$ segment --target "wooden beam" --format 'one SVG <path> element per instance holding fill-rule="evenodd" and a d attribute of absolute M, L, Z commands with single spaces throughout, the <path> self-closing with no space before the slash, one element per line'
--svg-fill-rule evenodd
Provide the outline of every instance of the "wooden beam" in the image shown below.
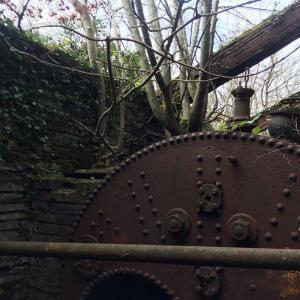
<path fill-rule="evenodd" d="M 229 44 L 223 47 L 211 57 L 212 67 L 212 73 L 230 76 L 235 76 L 244 72 L 246 67 L 250 68 L 289 44 L 300 37 L 300 0 L 298 0 L 282 11 L 268 18 L 258 25 L 242 34 L 241 36 L 235 39 Z M 220 86 L 231 79 L 219 77 L 213 81 L 215 87 Z M 213 90 L 212 85 L 209 91 Z"/>

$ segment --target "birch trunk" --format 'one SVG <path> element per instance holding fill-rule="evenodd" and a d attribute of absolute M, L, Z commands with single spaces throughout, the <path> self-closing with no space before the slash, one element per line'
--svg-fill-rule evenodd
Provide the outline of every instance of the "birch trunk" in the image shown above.
<path fill-rule="evenodd" d="M 189 123 L 189 131 L 191 132 L 198 131 L 202 129 L 206 112 L 207 107 L 208 93 L 208 78 L 207 73 L 203 72 L 199 77 L 202 81 L 198 83 L 196 91 L 194 97 L 191 111 L 191 115 Z M 210 42 L 210 25 L 211 17 L 208 15 L 211 13 L 212 5 L 212 0 L 203 0 L 203 15 L 201 19 L 201 22 L 203 30 L 201 44 L 200 61 L 199 66 L 203 69 L 209 70 L 209 66 Z"/>
<path fill-rule="evenodd" d="M 87 39 L 86 41 L 87 45 L 88 55 L 90 64 L 95 72 L 99 74 L 97 77 L 97 89 L 100 97 L 99 104 L 99 114 L 101 115 L 105 108 L 106 95 L 105 86 L 104 80 L 102 74 L 102 69 L 97 60 L 97 45 L 96 41 L 94 41 Z M 86 36 L 93 39 L 95 37 L 93 25 L 89 11 L 87 7 L 78 0 L 72 0 L 72 3 L 75 9 L 79 14 Z"/>

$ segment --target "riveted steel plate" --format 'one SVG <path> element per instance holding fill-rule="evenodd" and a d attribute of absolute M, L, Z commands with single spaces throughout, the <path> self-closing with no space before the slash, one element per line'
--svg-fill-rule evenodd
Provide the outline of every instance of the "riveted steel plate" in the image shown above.
<path fill-rule="evenodd" d="M 269 248 L 299 248 L 300 200 L 300 148 L 295 145 L 261 136 L 254 136 L 242 133 L 218 133 L 208 132 L 181 136 L 152 145 L 136 153 L 114 170 L 91 196 L 82 210 L 80 219 L 74 225 L 71 241 L 80 241 L 87 236 L 100 243 L 178 245 L 237 246 L 228 230 L 228 221 L 236 214 L 248 215 L 255 224 L 255 239 L 249 239 L 248 247 Z M 107 294 L 107 285 L 124 290 L 123 299 L 141 299 L 141 290 L 132 288 L 128 296 L 126 286 L 134 286 L 131 280 L 136 280 L 134 284 L 144 287 L 145 296 L 151 289 L 154 294 L 149 300 L 170 299 L 183 300 L 210 299 L 230 300 L 270 299 L 300 299 L 300 273 L 296 272 L 229 268 L 216 268 L 218 284 L 218 291 L 209 298 L 205 293 L 199 293 L 199 287 L 195 286 L 195 271 L 204 266 L 183 266 L 176 265 L 116 262 L 101 262 L 101 267 L 93 268 L 86 262 L 93 272 L 86 279 L 74 271 L 74 266 L 81 265 L 68 259 L 65 264 L 62 285 L 62 300 L 91 299 L 117 300 L 113 296 Z M 174 209 L 183 209 L 189 219 L 189 229 L 179 238 L 170 232 L 166 226 L 167 216 Z M 222 194 L 221 204 L 215 210 L 207 212 L 199 206 L 199 188 L 206 185 L 213 186 L 212 193 L 207 193 L 205 202 L 214 201 Z M 249 224 L 237 224 L 234 228 L 237 234 L 245 234 L 240 230 L 252 230 Z"/>

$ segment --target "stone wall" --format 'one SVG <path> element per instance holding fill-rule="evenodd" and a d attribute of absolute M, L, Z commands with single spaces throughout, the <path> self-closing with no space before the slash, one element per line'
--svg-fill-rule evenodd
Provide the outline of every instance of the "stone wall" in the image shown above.
<path fill-rule="evenodd" d="M 3 181 L 3 176 L 0 179 L 0 240 L 18 240 L 23 241 L 28 240 L 30 236 L 29 233 L 30 226 L 27 213 L 28 209 L 28 205 L 25 200 L 27 196 L 26 187 L 24 183 L 16 181 L 12 182 Z M 24 280 L 26 276 L 26 272 L 28 271 L 28 258 L 6 257 L 0 257 L 0 300 L 19 299 L 26 299 L 26 291 L 24 288 Z"/>
<path fill-rule="evenodd" d="M 99 184 L 99 180 L 83 180 L 66 178 L 57 180 L 41 180 L 35 182 L 33 188 L 34 192 L 29 199 L 30 211 L 30 216 L 32 227 L 32 241 L 55 241 L 60 242 L 67 241 L 73 224 L 76 220 L 83 204 L 88 198 L 91 191 Z M 35 300 L 41 300 L 45 299 L 50 300 L 56 300 L 58 295 L 60 294 L 62 269 L 62 264 L 60 260 L 51 258 L 29 258 L 29 275 L 27 282 L 28 299 Z"/>
<path fill-rule="evenodd" d="M 101 146 L 79 123 L 94 129 L 97 118 L 97 102 L 98 96 L 93 77 L 85 75 L 62 68 L 48 65 L 52 64 L 89 71 L 87 68 L 61 51 L 47 49 L 29 39 L 21 33 L 0 23 L 0 194 L 0 240 L 65 241 L 73 223 L 89 190 L 93 188 L 97 181 L 90 179 L 84 180 L 64 177 L 77 169 L 91 168 L 99 158 Z M 28 300 L 54 299 L 57 295 L 60 282 L 59 277 L 61 266 L 59 260 L 51 259 L 0 257 L 0 299 L 5 300 L 30 299 Z M 162 130 L 153 117 L 144 94 L 140 93 L 126 101 L 127 112 L 124 155 L 131 153 L 161 138 Z M 118 124 L 111 122 L 109 127 L 110 139 L 114 141 Z"/>

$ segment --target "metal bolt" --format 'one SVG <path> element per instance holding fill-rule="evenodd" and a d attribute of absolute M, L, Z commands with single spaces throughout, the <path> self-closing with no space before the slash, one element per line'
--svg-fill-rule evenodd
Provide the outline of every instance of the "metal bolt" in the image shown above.
<path fill-rule="evenodd" d="M 275 227 L 278 225 L 278 221 L 277 218 L 271 218 L 270 221 L 271 225 Z"/>
<path fill-rule="evenodd" d="M 272 239 L 272 234 L 268 232 L 267 231 L 264 235 L 264 236 L 267 241 L 271 241 Z"/>
<path fill-rule="evenodd" d="M 221 169 L 220 168 L 216 168 L 215 171 L 216 174 L 219 175 L 221 174 Z"/>
<path fill-rule="evenodd" d="M 199 175 L 203 174 L 203 169 L 201 168 L 197 168 L 197 172 Z"/>
<path fill-rule="evenodd" d="M 196 237 L 197 241 L 202 242 L 203 240 L 203 239 L 202 235 L 197 235 Z"/>
<path fill-rule="evenodd" d="M 219 231 L 220 231 L 222 227 L 220 223 L 216 223 L 215 226 L 216 230 Z"/>
<path fill-rule="evenodd" d="M 278 203 L 277 206 L 277 210 L 281 212 L 285 211 L 284 210 L 284 205 L 282 203 Z"/>
<path fill-rule="evenodd" d="M 253 292 L 256 290 L 256 285 L 254 284 L 250 284 L 249 289 L 252 293 Z"/>
<path fill-rule="evenodd" d="M 299 235 L 298 232 L 291 232 L 291 238 L 295 241 L 297 241 L 299 239 Z"/>
<path fill-rule="evenodd" d="M 201 162 L 203 159 L 202 155 L 197 155 L 197 161 Z"/>
<path fill-rule="evenodd" d="M 215 156 L 215 160 L 218 162 L 222 161 L 221 160 L 221 156 L 222 155 L 218 154 Z"/>
<path fill-rule="evenodd" d="M 202 228 L 203 226 L 203 222 L 201 221 L 197 221 L 196 224 L 198 228 Z"/>
<path fill-rule="evenodd" d="M 298 181 L 297 180 L 297 175 L 293 173 L 292 172 L 289 176 L 289 179 L 294 182 Z"/>
<path fill-rule="evenodd" d="M 291 193 L 291 190 L 288 188 L 284 188 L 283 191 L 284 196 L 286 197 L 290 197 Z"/>
<path fill-rule="evenodd" d="M 250 226 L 249 222 L 245 221 L 247 220 L 240 219 L 238 219 L 232 223 L 231 225 L 230 232 L 231 230 L 231 235 L 235 241 L 244 241 L 250 238 L 251 237 Z"/>
<path fill-rule="evenodd" d="M 221 244 L 221 237 L 220 236 L 216 236 L 215 238 L 215 242 L 218 244 Z"/>

